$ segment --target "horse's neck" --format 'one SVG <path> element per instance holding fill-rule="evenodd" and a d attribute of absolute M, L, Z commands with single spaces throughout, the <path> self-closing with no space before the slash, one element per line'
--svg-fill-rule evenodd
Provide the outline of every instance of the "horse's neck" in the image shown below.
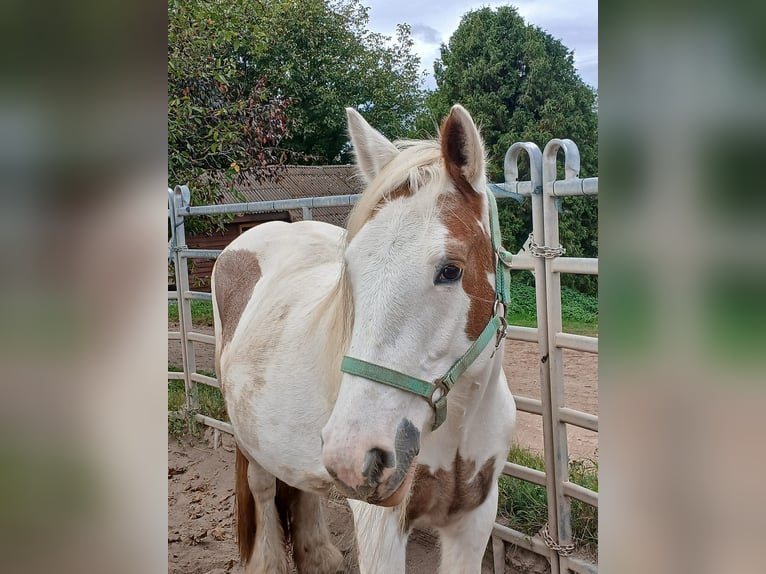
<path fill-rule="evenodd" d="M 484 459 L 494 455 L 495 441 L 488 440 L 495 430 L 493 425 L 499 429 L 502 425 L 500 417 L 505 413 L 509 394 L 502 369 L 502 351 L 498 351 L 486 367 L 476 372 L 467 372 L 456 384 L 448 396 L 448 415 L 443 427 L 429 437 L 421 450 L 420 460 L 432 467 L 448 468 L 452 463 L 458 450 L 463 458 Z"/>

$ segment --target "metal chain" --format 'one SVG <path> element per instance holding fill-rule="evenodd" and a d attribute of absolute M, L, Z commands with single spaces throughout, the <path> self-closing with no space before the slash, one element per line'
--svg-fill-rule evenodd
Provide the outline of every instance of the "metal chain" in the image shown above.
<path fill-rule="evenodd" d="M 555 551 L 561 556 L 570 556 L 574 552 L 575 548 L 574 544 L 561 545 L 554 541 L 550 534 L 548 523 L 546 523 L 539 533 L 548 547 Z"/>
<path fill-rule="evenodd" d="M 532 234 L 530 234 L 528 239 L 525 243 L 524 247 L 532 256 L 550 259 L 564 255 L 566 251 L 564 247 L 560 245 L 557 247 L 552 247 L 536 243 Z"/>

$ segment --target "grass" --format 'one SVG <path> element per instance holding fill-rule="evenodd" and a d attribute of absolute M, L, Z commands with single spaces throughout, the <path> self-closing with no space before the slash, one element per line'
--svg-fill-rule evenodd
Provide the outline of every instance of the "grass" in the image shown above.
<path fill-rule="evenodd" d="M 217 388 L 202 384 L 196 384 L 199 405 L 199 409 L 189 415 L 197 413 L 224 421 L 229 422 L 221 392 Z M 185 388 L 183 380 L 168 380 L 168 413 L 185 413 Z M 170 434 L 179 440 L 191 428 L 193 434 L 197 433 L 199 429 L 196 423 L 190 425 L 190 417 L 168 415 L 168 427 Z M 168 370 L 174 372 L 182 372 L 178 366 L 169 366 Z M 199 371 L 200 374 L 215 377 L 215 373 L 204 371 Z"/>
<path fill-rule="evenodd" d="M 546 488 L 511 477 L 501 476 L 499 484 L 499 493 L 498 514 L 508 521 L 509 526 L 529 536 L 533 536 L 541 530 L 548 520 Z M 571 520 L 573 539 L 576 546 L 597 555 L 598 551 L 598 509 L 574 499 L 571 502 Z M 598 492 L 598 461 L 590 459 L 582 459 L 569 462 L 570 480 L 577 484 Z M 514 444 L 508 457 L 508 461 L 538 470 L 544 470 L 544 461 L 542 457 Z"/>
<path fill-rule="evenodd" d="M 213 317 L 212 302 L 208 301 L 190 300 L 192 319 L 193 324 L 198 325 L 213 326 Z M 168 320 L 172 322 L 179 322 L 178 310 L 178 306 L 176 301 L 169 301 L 168 308 Z"/>
<path fill-rule="evenodd" d="M 562 287 L 562 318 L 563 330 L 569 333 L 585 335 L 598 335 L 598 297 L 584 294 L 568 287 Z M 507 317 L 509 325 L 537 327 L 535 287 L 519 281 L 511 281 L 511 303 L 508 310 Z"/>

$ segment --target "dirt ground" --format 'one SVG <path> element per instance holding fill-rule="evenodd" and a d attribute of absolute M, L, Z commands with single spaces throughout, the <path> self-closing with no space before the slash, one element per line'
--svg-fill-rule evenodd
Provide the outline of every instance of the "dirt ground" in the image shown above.
<path fill-rule="evenodd" d="M 221 447 L 213 448 L 213 431 L 209 428 L 203 437 L 184 440 L 183 444 L 168 436 L 168 570 L 169 574 L 241 574 L 233 528 L 234 484 L 234 441 L 223 433 Z M 565 392 L 567 406 L 598 415 L 598 377 L 596 356 L 572 351 L 565 351 Z M 540 399 L 536 345 L 524 342 L 507 341 L 504 366 L 512 394 Z M 345 501 L 330 500 L 327 504 L 329 526 L 335 542 L 346 558 L 345 573 L 357 574 L 351 514 Z M 436 574 L 439 561 L 438 543 L 430 533 L 416 531 L 410 538 L 407 554 L 407 572 L 411 574 Z M 522 446 L 541 453 L 543 446 L 541 417 L 518 412 L 516 442 Z M 582 429 L 570 428 L 568 432 L 570 459 L 598 457 L 598 434 Z M 535 559 L 507 546 L 506 574 L 543 573 L 548 562 L 541 558 Z M 212 346 L 194 343 L 198 370 L 214 371 Z M 172 341 L 169 345 L 169 364 L 181 365 L 180 342 Z M 487 552 L 481 573 L 493 573 L 491 555 Z M 212 334 L 212 328 L 198 327 L 197 331 Z M 176 330 L 178 325 L 169 325 L 170 330 Z"/>

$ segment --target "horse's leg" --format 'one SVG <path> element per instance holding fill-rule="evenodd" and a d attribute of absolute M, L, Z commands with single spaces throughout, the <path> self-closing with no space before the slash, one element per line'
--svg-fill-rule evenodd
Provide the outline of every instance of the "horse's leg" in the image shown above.
<path fill-rule="evenodd" d="M 254 511 L 254 522 L 251 526 L 251 531 L 254 535 L 254 545 L 251 541 L 252 550 L 249 555 L 243 558 L 247 561 L 245 570 L 245 574 L 287 574 L 289 570 L 283 530 L 275 499 L 277 489 L 276 478 L 255 462 L 246 458 L 242 453 L 238 451 L 237 472 L 238 477 L 237 500 L 239 505 L 247 498 L 240 485 L 240 469 L 246 471 L 247 484 L 252 495 L 250 508 Z M 238 526 L 241 548 L 243 543 L 242 536 L 246 530 L 244 524 Z M 248 516 L 238 512 L 238 521 L 248 520 Z"/>
<path fill-rule="evenodd" d="M 295 502 L 291 504 L 292 516 L 292 533 L 294 557 L 299 574 L 333 574 L 342 570 L 343 558 L 342 554 L 333 544 L 325 521 L 324 510 L 318 495 L 294 489 Z"/>
<path fill-rule="evenodd" d="M 401 574 L 405 573 L 407 533 L 400 527 L 399 508 L 389 508 L 370 505 L 360 501 L 349 499 L 349 503 L 354 515 L 360 574 Z"/>
<path fill-rule="evenodd" d="M 480 574 L 482 561 L 495 519 L 497 506 L 498 489 L 496 481 L 486 499 L 479 507 L 463 516 L 453 524 L 443 528 L 438 529 L 441 540 L 441 561 L 439 574 Z"/>

